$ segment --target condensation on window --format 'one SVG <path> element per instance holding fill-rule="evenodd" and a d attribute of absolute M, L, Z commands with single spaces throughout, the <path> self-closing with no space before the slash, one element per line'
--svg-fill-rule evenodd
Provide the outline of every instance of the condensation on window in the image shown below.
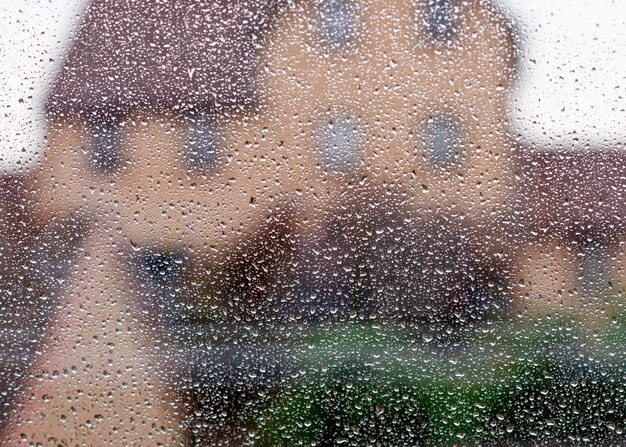
<path fill-rule="evenodd" d="M 623 130 L 624 90 L 618 68 L 626 50 L 617 30 L 626 10 L 611 0 L 549 3 L 531 0 L 215 0 L 210 2 L 142 0 L 55 0 L 2 7 L 0 17 L 4 21 L 0 140 L 0 445 L 318 446 L 431 445 L 625 445 L 626 295 L 626 159 Z"/>

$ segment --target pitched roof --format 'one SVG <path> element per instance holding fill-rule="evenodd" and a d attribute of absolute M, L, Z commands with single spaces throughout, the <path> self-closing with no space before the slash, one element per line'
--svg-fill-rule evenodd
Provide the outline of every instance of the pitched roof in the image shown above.
<path fill-rule="evenodd" d="M 521 156 L 518 168 L 518 209 L 526 228 L 533 228 L 539 232 L 566 233 L 591 231 L 604 232 L 623 231 L 626 227 L 626 153 L 617 151 L 555 152 L 541 152 L 529 150 Z"/>
<path fill-rule="evenodd" d="M 156 111 L 196 108 L 221 110 L 250 105 L 253 101 L 253 73 L 257 35 L 273 2 L 269 0 L 216 0 L 200 2 L 192 0 L 91 0 L 62 71 L 51 93 L 48 104 L 48 112 L 87 113 L 124 113 L 144 109 Z"/>

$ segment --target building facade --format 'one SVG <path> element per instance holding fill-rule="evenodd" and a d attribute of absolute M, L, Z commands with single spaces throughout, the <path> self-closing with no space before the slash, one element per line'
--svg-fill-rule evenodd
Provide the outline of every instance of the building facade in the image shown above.
<path fill-rule="evenodd" d="M 93 0 L 49 101 L 49 145 L 44 159 L 28 180 L 34 222 L 63 227 L 59 234 L 78 234 L 68 280 L 53 290 L 59 305 L 43 348 L 7 426 L 8 435 L 38 442 L 52 437 L 90 445 L 97 435 L 113 443 L 182 444 L 194 436 L 196 403 L 191 392 L 178 397 L 171 378 L 159 372 L 168 367 L 175 378 L 187 373 L 189 358 L 166 350 L 196 340 L 185 331 L 207 325 L 233 330 L 271 330 L 282 326 L 322 327 L 356 318 L 412 325 L 444 338 L 460 327 L 476 327 L 493 316 L 574 312 L 590 295 L 598 300 L 601 315 L 606 290 L 624 290 L 624 200 L 623 155 L 536 153 L 518 146 L 508 128 L 509 97 L 516 70 L 514 34 L 506 18 L 488 1 L 337 0 L 174 2 Z M 130 421 L 121 419 L 147 401 L 151 410 Z M 157 363 L 158 352 L 168 351 L 168 366 Z M 56 371 L 79 371 L 61 379 Z M 104 414 L 104 423 L 88 425 Z"/>

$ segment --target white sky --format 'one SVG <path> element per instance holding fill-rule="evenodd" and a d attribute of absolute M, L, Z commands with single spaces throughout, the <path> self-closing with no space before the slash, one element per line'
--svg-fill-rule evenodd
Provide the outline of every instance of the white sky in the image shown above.
<path fill-rule="evenodd" d="M 573 149 L 625 149 L 626 127 L 626 0 L 496 0 L 514 20 L 517 28 L 523 33 L 523 50 L 520 56 L 520 79 L 511 104 L 511 116 L 515 131 L 526 145 L 550 149 L 562 148 Z M 7 0 L 0 3 L 0 110 L 0 173 L 18 172 L 33 163 L 43 147 L 44 125 L 43 108 L 49 87 L 58 71 L 85 6 L 85 0 Z"/>
<path fill-rule="evenodd" d="M 43 145 L 45 123 L 44 118 L 44 107 L 48 91 L 68 49 L 72 34 L 80 22 L 80 17 L 86 4 L 84 0 L 5 0 L 0 2 L 0 72 L 0 174 L 4 172 L 20 172 L 22 167 L 31 165 L 40 152 Z"/>
<path fill-rule="evenodd" d="M 626 0 L 498 0 L 514 20 L 524 39 L 520 59 L 520 80 L 511 105 L 512 124 L 524 143 L 546 149 L 625 149 L 626 135 L 626 19 Z"/>

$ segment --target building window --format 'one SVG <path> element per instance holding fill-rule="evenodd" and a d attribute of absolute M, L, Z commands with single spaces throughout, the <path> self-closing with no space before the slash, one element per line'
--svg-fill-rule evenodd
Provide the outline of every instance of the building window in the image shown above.
<path fill-rule="evenodd" d="M 121 130 L 117 121 L 113 120 L 108 120 L 93 125 L 90 130 L 89 156 L 91 164 L 96 171 L 106 173 L 113 171 L 120 161 L 121 143 Z"/>
<path fill-rule="evenodd" d="M 203 169 L 211 168 L 217 163 L 219 146 L 219 140 L 216 123 L 213 118 L 203 115 L 196 115 L 188 118 L 189 129 L 188 138 L 188 161 L 193 167 Z"/>
<path fill-rule="evenodd" d="M 146 252 L 142 257 L 142 262 L 145 273 L 151 282 L 155 284 L 162 285 L 172 281 L 180 276 L 182 261 L 182 256 L 171 253 Z"/>
<path fill-rule="evenodd" d="M 580 260 L 580 284 L 586 292 L 597 293 L 607 289 L 610 280 L 609 271 L 610 257 L 608 247 L 601 243 L 595 242 L 583 247 Z"/>
<path fill-rule="evenodd" d="M 160 330 L 180 331 L 188 319 L 185 304 L 185 286 L 183 278 L 186 270 L 184 254 L 173 252 L 157 252 L 146 250 L 133 259 L 134 264 L 131 272 L 135 275 L 136 281 L 134 286 L 141 300 L 140 304 L 148 317 L 152 319 L 152 324 Z"/>
<path fill-rule="evenodd" d="M 455 9 L 455 0 L 428 0 L 425 9 L 426 28 L 429 36 L 434 42 L 445 42 L 449 40 L 456 30 L 457 11 Z"/>
<path fill-rule="evenodd" d="M 424 149 L 427 160 L 436 165 L 445 166 L 455 162 L 461 156 L 461 147 L 462 143 L 459 125 L 454 120 L 444 117 L 437 117 L 429 120 L 424 131 Z"/>
<path fill-rule="evenodd" d="M 350 0 L 320 0 L 318 10 L 318 19 L 320 32 L 322 41 L 328 46 L 334 49 L 338 49 L 343 46 L 349 43 L 356 33 L 358 25 L 358 20 L 354 5 Z"/>
<path fill-rule="evenodd" d="M 354 118 L 339 115 L 335 115 L 323 123 L 323 127 L 321 132 L 320 145 L 321 158 L 326 168 L 335 172 L 348 172 L 355 169 L 358 158 L 359 149 L 361 144 L 356 121 Z"/>

